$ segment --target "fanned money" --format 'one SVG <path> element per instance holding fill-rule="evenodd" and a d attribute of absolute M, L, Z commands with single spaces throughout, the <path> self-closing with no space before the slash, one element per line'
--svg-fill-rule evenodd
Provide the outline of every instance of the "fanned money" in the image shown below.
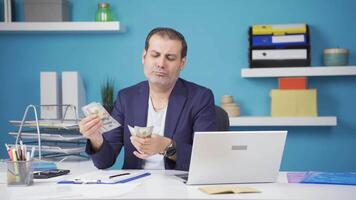
<path fill-rule="evenodd" d="M 135 136 L 143 138 L 150 137 L 152 134 L 153 130 L 153 126 L 145 127 L 136 126 L 132 127 L 129 124 L 128 127 L 130 131 L 131 135 L 135 135 Z"/>
<path fill-rule="evenodd" d="M 91 114 L 96 114 L 100 118 L 103 125 L 101 129 L 101 131 L 102 133 L 107 132 L 111 130 L 121 126 L 122 125 L 118 122 L 112 117 L 111 116 L 101 104 L 96 102 L 93 102 L 89 104 L 82 107 L 82 110 L 85 116 L 87 116 Z"/>

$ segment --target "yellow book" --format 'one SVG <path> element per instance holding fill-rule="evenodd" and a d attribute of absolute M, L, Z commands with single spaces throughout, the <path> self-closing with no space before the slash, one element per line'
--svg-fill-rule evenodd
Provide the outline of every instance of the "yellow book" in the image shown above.
<path fill-rule="evenodd" d="M 262 192 L 252 187 L 238 186 L 220 185 L 214 186 L 213 184 L 212 186 L 208 186 L 200 187 L 199 190 L 205 193 L 210 194 L 220 194 L 237 193 L 258 193 Z"/>
<path fill-rule="evenodd" d="M 301 34 L 306 33 L 307 29 L 307 28 L 306 24 L 280 24 L 278 25 L 253 25 L 252 28 L 252 35 L 276 35 L 295 34 Z"/>
<path fill-rule="evenodd" d="M 271 101 L 271 116 L 274 117 L 317 117 L 317 93 L 316 89 L 298 90 L 282 90 L 274 89 L 270 91 Z"/>

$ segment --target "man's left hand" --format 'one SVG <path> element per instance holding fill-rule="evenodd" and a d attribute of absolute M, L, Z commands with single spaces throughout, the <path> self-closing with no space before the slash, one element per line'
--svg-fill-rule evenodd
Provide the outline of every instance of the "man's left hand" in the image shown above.
<path fill-rule="evenodd" d="M 142 138 L 135 136 L 131 136 L 130 138 L 131 142 L 136 149 L 138 151 L 134 151 L 133 154 L 137 157 L 142 159 L 146 159 L 148 157 L 159 153 L 163 153 L 167 146 L 171 143 L 171 139 L 159 135 L 153 134 L 150 136 L 152 137 Z"/>

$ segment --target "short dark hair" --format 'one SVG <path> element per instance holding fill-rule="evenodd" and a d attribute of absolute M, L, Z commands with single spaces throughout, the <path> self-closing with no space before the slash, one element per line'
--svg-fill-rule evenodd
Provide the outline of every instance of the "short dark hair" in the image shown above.
<path fill-rule="evenodd" d="M 187 44 L 185 39 L 183 35 L 179 32 L 171 28 L 163 27 L 159 27 L 150 31 L 146 38 L 145 43 L 145 50 L 147 51 L 149 47 L 149 41 L 152 36 L 156 34 L 162 37 L 167 37 L 172 40 L 178 40 L 180 41 L 182 45 L 181 54 L 182 58 L 186 57 L 187 53 Z"/>

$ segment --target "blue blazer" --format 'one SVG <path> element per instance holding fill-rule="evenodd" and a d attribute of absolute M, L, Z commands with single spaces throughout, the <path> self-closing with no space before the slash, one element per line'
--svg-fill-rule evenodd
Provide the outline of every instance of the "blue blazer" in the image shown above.
<path fill-rule="evenodd" d="M 176 83 L 169 98 L 165 124 L 164 136 L 173 139 L 176 143 L 176 162 L 165 157 L 165 169 L 189 170 L 190 161 L 194 132 L 199 131 L 216 131 L 216 119 L 214 99 L 213 94 L 211 90 L 179 78 Z M 142 159 L 137 158 L 132 152 L 136 150 L 130 141 L 130 133 L 127 125 L 134 126 L 146 126 L 148 109 L 149 88 L 147 80 L 138 84 L 122 90 L 118 94 L 113 110 L 111 114 L 122 126 L 103 134 L 104 140 L 102 147 L 96 152 L 93 151 L 90 141 L 87 142 L 86 151 L 91 157 L 95 166 L 100 169 L 104 169 L 110 167 L 115 163 L 116 159 L 124 145 L 125 155 L 123 169 L 142 169 Z"/>

